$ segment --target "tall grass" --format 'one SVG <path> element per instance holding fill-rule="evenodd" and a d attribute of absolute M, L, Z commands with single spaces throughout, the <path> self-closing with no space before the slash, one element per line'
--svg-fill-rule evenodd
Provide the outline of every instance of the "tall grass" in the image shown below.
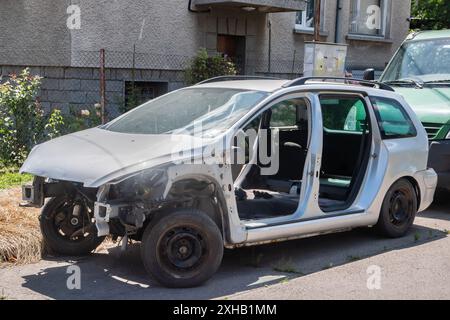
<path fill-rule="evenodd" d="M 32 180 L 32 176 L 28 174 L 19 174 L 17 169 L 4 169 L 0 171 L 0 190 L 2 189 L 6 189 L 23 184 Z"/>

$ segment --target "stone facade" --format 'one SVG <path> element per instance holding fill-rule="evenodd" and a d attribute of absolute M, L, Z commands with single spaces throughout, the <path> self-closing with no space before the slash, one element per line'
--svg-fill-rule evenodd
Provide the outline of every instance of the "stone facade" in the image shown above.
<path fill-rule="evenodd" d="M 43 66 L 45 67 L 30 67 L 31 74 L 37 74 L 43 77 L 39 96 L 42 106 L 45 111 L 49 111 L 56 108 L 66 112 L 71 108 L 82 109 L 91 107 L 100 102 L 100 85 L 99 70 L 94 68 L 59 67 Z M 125 81 L 132 81 L 133 77 L 133 72 L 129 69 L 110 69 L 105 72 L 106 80 L 106 96 L 108 111 L 113 117 L 118 114 L 119 106 L 124 102 L 125 96 L 125 90 L 124 85 Z M 135 81 L 167 82 L 169 91 L 178 89 L 184 86 L 183 73 L 179 71 L 159 70 L 142 70 L 138 69 L 134 71 L 134 77 Z M 4 66 L 0 68 L 1 74 L 19 73 L 23 68 L 19 66 Z"/>

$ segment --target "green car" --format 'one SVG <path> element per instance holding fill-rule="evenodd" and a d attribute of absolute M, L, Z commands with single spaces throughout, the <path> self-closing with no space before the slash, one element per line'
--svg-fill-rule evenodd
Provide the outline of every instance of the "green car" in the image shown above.
<path fill-rule="evenodd" d="M 438 191 L 450 191 L 450 30 L 441 30 L 437 31 L 426 31 L 410 34 L 394 56 L 378 81 L 390 85 L 397 92 L 403 95 L 417 115 L 427 131 L 430 142 L 429 167 L 435 169 L 439 176 Z M 367 69 L 364 75 L 364 80 L 374 80 L 374 69 Z"/>

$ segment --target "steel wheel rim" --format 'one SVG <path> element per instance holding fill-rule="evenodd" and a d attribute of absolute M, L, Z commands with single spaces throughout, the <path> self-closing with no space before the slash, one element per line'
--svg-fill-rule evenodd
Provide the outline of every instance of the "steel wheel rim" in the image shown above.
<path fill-rule="evenodd" d="M 390 221 L 394 226 L 400 227 L 406 224 L 410 221 L 412 211 L 413 203 L 410 192 L 405 189 L 399 189 L 394 192 L 391 197 L 389 205 L 389 215 Z"/>
<path fill-rule="evenodd" d="M 165 232 L 160 243 L 159 249 L 159 253 L 161 260 L 170 270 L 179 271 L 190 271 L 201 265 L 208 250 L 207 245 L 203 236 L 200 232 L 190 227 L 176 227 Z"/>

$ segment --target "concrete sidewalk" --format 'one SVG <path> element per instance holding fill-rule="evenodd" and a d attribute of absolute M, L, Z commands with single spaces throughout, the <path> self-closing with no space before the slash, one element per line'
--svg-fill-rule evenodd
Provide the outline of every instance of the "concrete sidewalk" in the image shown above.
<path fill-rule="evenodd" d="M 329 235 L 257 247 L 226 251 L 222 266 L 217 274 L 203 286 L 190 289 L 168 289 L 160 286 L 148 277 L 140 260 L 138 243 L 123 254 L 117 247 L 82 259 L 74 260 L 61 258 L 47 259 L 35 264 L 0 269 L 0 294 L 7 299 L 289 299 L 450 299 L 450 291 L 450 206 L 434 208 L 418 216 L 414 227 L 408 235 L 401 239 L 382 239 L 367 228 L 339 234 Z M 79 265 L 81 272 L 81 290 L 69 290 L 66 285 L 68 277 L 67 267 L 73 264 Z M 380 270 L 380 289 L 368 290 L 367 283 L 372 274 L 368 274 L 368 267 L 370 272 Z"/>

